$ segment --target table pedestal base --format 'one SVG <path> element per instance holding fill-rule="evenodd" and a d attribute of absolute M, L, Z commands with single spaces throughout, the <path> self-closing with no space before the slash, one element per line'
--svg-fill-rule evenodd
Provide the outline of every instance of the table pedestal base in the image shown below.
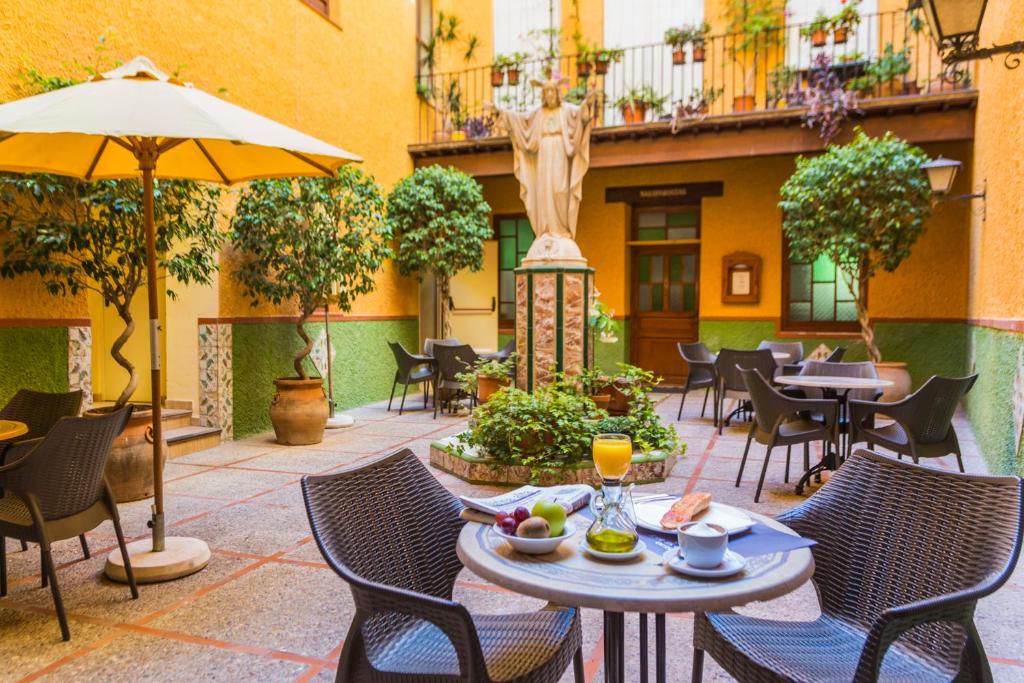
<path fill-rule="evenodd" d="M 604 616 L 604 671 L 606 683 L 625 683 L 625 646 L 624 613 L 605 611 Z M 666 623 L 664 614 L 655 614 L 655 683 L 666 683 L 667 677 L 666 646 Z M 648 643 L 648 614 L 639 614 L 640 643 L 639 648 L 640 683 L 649 683 Z"/>
<path fill-rule="evenodd" d="M 810 484 L 812 476 L 817 476 L 819 483 L 821 479 L 821 472 L 828 470 L 832 471 L 838 469 L 838 455 L 835 451 L 827 450 L 820 461 L 805 472 L 797 484 L 795 491 L 797 495 L 802 495 L 804 487 Z"/>

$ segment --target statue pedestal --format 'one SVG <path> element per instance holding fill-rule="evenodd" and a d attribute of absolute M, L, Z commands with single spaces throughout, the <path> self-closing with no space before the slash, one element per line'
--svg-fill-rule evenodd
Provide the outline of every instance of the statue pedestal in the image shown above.
<path fill-rule="evenodd" d="M 515 270 L 516 284 L 516 350 L 518 354 L 516 384 L 520 389 L 531 391 L 550 382 L 552 370 L 574 374 L 592 365 L 593 350 L 587 333 L 589 312 L 594 290 L 593 269 L 585 266 L 544 264 L 533 264 Z"/>

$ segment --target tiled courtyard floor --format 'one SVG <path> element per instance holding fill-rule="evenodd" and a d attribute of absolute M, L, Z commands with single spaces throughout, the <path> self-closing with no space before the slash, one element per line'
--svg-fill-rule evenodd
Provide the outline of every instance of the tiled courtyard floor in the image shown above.
<path fill-rule="evenodd" d="M 103 559 L 116 542 L 108 524 L 89 534 L 94 559 L 84 560 L 76 540 L 55 545 L 60 580 L 72 632 L 71 642 L 61 642 L 48 589 L 40 588 L 38 549 L 22 552 L 8 540 L 10 595 L 0 600 L 0 681 L 333 681 L 337 660 L 353 609 L 347 586 L 325 565 L 310 535 L 298 483 L 303 474 L 333 472 L 398 448 L 410 447 L 426 463 L 430 440 L 460 432 L 465 420 L 446 416 L 432 421 L 430 411 L 388 413 L 383 404 L 348 411 L 357 419 L 356 427 L 328 433 L 323 443 L 308 447 L 281 447 L 265 434 L 171 461 L 166 468 L 169 533 L 200 537 L 211 545 L 213 557 L 207 570 L 172 583 L 142 586 L 140 600 L 130 601 L 127 588 L 102 578 Z M 733 481 L 744 441 L 746 426 L 735 426 L 718 437 L 708 420 L 697 417 L 700 401 L 690 398 L 684 420 L 676 426 L 689 448 L 667 482 L 643 488 L 650 491 L 712 490 L 715 499 L 772 515 L 802 501 L 783 480 L 783 458 L 776 458 L 769 471 L 761 504 L 753 504 L 753 493 L 763 449 L 755 450 L 743 487 L 734 489 Z M 980 603 L 977 620 L 998 681 L 1024 681 L 1024 572 L 1019 570 L 1000 594 Z M 516 596 L 464 571 L 455 595 L 474 612 L 534 609 L 540 602 Z M 692 615 L 681 614 L 668 617 L 669 681 L 689 680 Z M 809 583 L 783 599 L 744 607 L 741 611 L 800 619 L 813 617 L 818 607 Z M 586 609 L 583 624 L 587 680 L 602 681 L 601 614 Z M 120 506 L 127 536 L 145 537 L 149 503 L 144 501 Z M 956 422 L 969 472 L 986 471 L 969 427 L 961 415 Z M 627 619 L 627 680 L 638 680 L 635 620 Z M 486 491 L 434 470 L 443 484 L 456 493 Z M 658 394 L 660 413 L 674 422 L 679 395 Z M 705 681 L 730 680 L 708 659 Z M 956 467 L 954 462 L 939 461 L 936 467 Z"/>

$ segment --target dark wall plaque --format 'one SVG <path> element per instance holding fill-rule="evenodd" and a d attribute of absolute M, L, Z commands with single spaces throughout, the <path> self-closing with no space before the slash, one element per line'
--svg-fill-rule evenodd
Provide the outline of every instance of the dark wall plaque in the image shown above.
<path fill-rule="evenodd" d="M 606 203 L 622 202 L 637 206 L 653 205 L 662 206 L 678 204 L 683 205 L 695 203 L 706 197 L 721 197 L 723 193 L 723 183 L 719 181 L 641 186 L 614 187 L 606 188 L 605 198 Z"/>

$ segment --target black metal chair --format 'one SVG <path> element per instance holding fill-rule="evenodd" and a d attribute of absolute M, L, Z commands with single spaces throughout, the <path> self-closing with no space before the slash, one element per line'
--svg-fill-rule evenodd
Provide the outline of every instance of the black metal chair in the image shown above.
<path fill-rule="evenodd" d="M 121 528 L 115 498 L 103 474 L 113 440 L 122 432 L 132 412 L 131 405 L 98 417 L 66 417 L 59 420 L 44 438 L 14 444 L 8 451 L 9 463 L 0 468 L 0 485 L 5 490 L 0 502 L 0 597 L 7 594 L 5 537 L 38 543 L 40 547 L 44 586 L 50 585 L 63 639 L 69 640 L 70 636 L 51 553 L 51 544 L 56 541 L 73 538 L 93 529 L 109 518 L 112 522 L 124 563 L 132 598 L 139 596 Z"/>
<path fill-rule="evenodd" d="M 750 411 L 750 398 L 746 385 L 740 372 L 740 368 L 759 369 L 764 377 L 774 377 L 777 365 L 769 349 L 751 350 L 740 350 L 724 348 L 719 351 L 715 360 L 716 380 L 715 399 L 716 397 L 715 422 L 721 435 L 725 423 L 729 422 L 735 414 Z M 727 398 L 736 398 L 739 402 L 736 409 L 728 416 L 723 418 L 724 403 Z"/>
<path fill-rule="evenodd" d="M 737 680 L 753 683 L 843 681 L 992 681 L 992 674 L 973 617 L 978 600 L 995 592 L 1008 579 L 1018 561 L 1024 524 L 1024 485 L 1019 478 L 964 475 L 916 466 L 859 449 L 813 497 L 776 518 L 802 535 L 818 541 L 811 549 L 815 564 L 813 580 L 820 600 L 821 615 L 811 622 L 755 618 L 733 613 L 695 614 L 693 681 L 701 681 L 704 651 Z"/>
<path fill-rule="evenodd" d="M 705 388 L 705 393 L 700 416 L 704 417 L 709 393 L 715 386 L 715 357 L 702 342 L 695 343 L 677 343 L 677 349 L 688 369 L 685 387 L 684 386 L 677 416 L 677 421 L 681 419 L 684 402 L 689 391 L 694 389 Z M 713 402 L 713 413 L 716 407 Z"/>
<path fill-rule="evenodd" d="M 434 356 L 437 362 L 437 373 L 434 383 L 434 418 L 436 418 L 439 402 L 443 402 L 451 408 L 452 402 L 467 397 L 474 406 L 477 397 L 465 391 L 457 378 L 458 374 L 464 372 L 479 360 L 476 352 L 468 345 L 451 346 L 438 344 L 433 347 Z"/>
<path fill-rule="evenodd" d="M 464 522 L 460 519 L 461 503 L 437 481 L 408 448 L 363 465 L 330 475 L 303 477 L 302 490 L 313 535 L 327 563 L 350 585 L 356 609 L 339 661 L 336 681 L 350 683 L 367 681 L 384 682 L 556 682 L 572 659 L 577 683 L 583 682 L 580 617 L 577 608 L 550 606 L 534 613 L 471 615 L 463 605 L 452 600 L 454 582 L 462 567 L 455 550 Z"/>
<path fill-rule="evenodd" d="M 842 362 L 844 356 L 846 351 L 846 347 L 836 346 L 831 352 L 825 359 L 826 362 L 832 362 L 837 363 Z"/>
<path fill-rule="evenodd" d="M 396 387 L 400 382 L 404 387 L 398 415 L 402 414 L 409 385 L 416 384 L 423 384 L 423 406 L 426 410 L 428 398 L 428 385 L 434 380 L 436 373 L 434 359 L 430 356 L 410 354 L 400 342 L 388 342 L 396 362 L 396 370 L 388 406 L 390 412 Z"/>
<path fill-rule="evenodd" d="M 754 440 L 767 447 L 760 477 L 754 497 L 755 503 L 759 501 L 772 450 L 777 446 L 787 446 L 785 481 L 789 480 L 791 446 L 800 444 L 804 446 L 805 471 L 809 466 L 809 445 L 814 442 L 821 441 L 837 444 L 837 429 L 838 401 L 825 399 L 797 399 L 782 394 L 769 384 L 758 369 L 741 369 L 740 372 L 753 405 L 754 416 L 741 461 L 735 487 L 739 487 L 751 444 Z M 819 414 L 824 418 L 821 422 L 809 418 L 809 414 Z"/>
<path fill-rule="evenodd" d="M 865 442 L 871 447 L 880 446 L 897 453 L 898 457 L 909 456 L 916 463 L 922 458 L 936 458 L 955 453 L 960 471 L 964 471 L 961 451 L 952 420 L 959 402 L 973 386 L 977 378 L 976 374 L 962 378 L 949 378 L 933 376 L 915 392 L 898 402 L 887 403 L 868 401 L 850 401 L 850 436 L 848 440 L 848 450 L 854 443 Z M 877 428 L 869 421 L 878 413 L 891 418 L 895 421 Z"/>

